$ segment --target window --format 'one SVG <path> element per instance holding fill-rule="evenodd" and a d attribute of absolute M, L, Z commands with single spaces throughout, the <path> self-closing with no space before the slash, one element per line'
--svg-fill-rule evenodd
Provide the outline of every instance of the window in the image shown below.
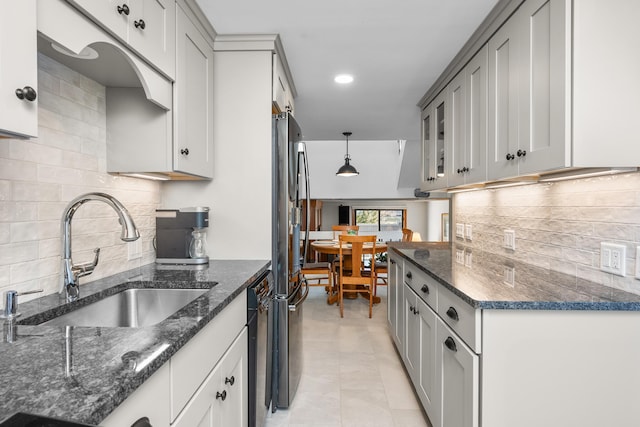
<path fill-rule="evenodd" d="M 360 231 L 401 231 L 405 222 L 405 209 L 355 209 L 355 221 L 358 226 Z"/>

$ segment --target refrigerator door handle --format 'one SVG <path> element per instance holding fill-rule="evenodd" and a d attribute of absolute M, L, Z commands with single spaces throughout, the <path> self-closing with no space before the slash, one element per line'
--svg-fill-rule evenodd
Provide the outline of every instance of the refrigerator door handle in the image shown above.
<path fill-rule="evenodd" d="M 293 312 L 296 311 L 297 307 L 301 305 L 306 299 L 308 297 L 309 291 L 309 287 L 308 283 L 306 279 L 302 279 L 301 282 L 301 287 L 303 283 L 305 287 L 305 291 L 304 293 L 299 299 L 299 300 L 293 303 L 288 305 L 288 309 Z M 289 297 L 291 298 L 295 297 L 298 293 L 299 292 L 295 292 Z"/>

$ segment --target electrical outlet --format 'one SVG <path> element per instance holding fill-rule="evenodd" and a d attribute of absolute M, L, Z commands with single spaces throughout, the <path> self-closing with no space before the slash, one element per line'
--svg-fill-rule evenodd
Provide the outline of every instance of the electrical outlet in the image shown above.
<path fill-rule="evenodd" d="M 472 239 L 472 225 L 470 224 L 466 224 L 465 227 L 465 239 L 471 241 Z"/>
<path fill-rule="evenodd" d="M 462 223 L 456 223 L 456 237 L 462 239 L 464 239 L 465 225 Z"/>
<path fill-rule="evenodd" d="M 471 268 L 472 266 L 472 251 L 468 249 L 464 251 L 464 263 L 465 267 Z"/>
<path fill-rule="evenodd" d="M 515 267 L 508 266 L 504 265 L 503 278 L 504 276 L 503 282 L 508 285 L 512 287 L 516 286 L 515 285 Z"/>
<path fill-rule="evenodd" d="M 130 260 L 138 259 L 142 257 L 142 247 L 141 238 L 138 238 L 137 240 L 130 242 L 127 243 L 128 252 L 128 256 L 127 259 Z"/>
<path fill-rule="evenodd" d="M 506 249 L 515 250 L 515 231 L 513 230 L 504 230 L 504 246 Z"/>
<path fill-rule="evenodd" d="M 464 250 L 462 249 L 456 249 L 456 262 L 460 264 L 464 264 L 465 263 L 465 259 Z"/>
<path fill-rule="evenodd" d="M 626 276 L 626 246 L 624 245 L 602 242 L 601 241 L 600 264 L 600 268 L 602 271 L 618 275 L 623 277 Z M 637 265 L 636 267 L 636 273 L 637 271 Z"/>

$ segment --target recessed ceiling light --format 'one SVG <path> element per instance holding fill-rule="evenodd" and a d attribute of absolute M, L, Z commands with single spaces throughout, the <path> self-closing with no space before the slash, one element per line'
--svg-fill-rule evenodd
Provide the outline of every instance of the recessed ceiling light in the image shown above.
<path fill-rule="evenodd" d="M 354 79 L 352 75 L 346 74 L 339 74 L 341 75 L 337 75 L 334 79 L 335 82 L 341 84 L 347 84 L 352 83 Z"/>

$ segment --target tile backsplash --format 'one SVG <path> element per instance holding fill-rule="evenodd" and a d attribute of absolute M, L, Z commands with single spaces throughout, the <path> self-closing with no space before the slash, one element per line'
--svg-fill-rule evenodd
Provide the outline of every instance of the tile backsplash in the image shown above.
<path fill-rule="evenodd" d="M 105 87 L 43 55 L 38 56 L 39 137 L 32 139 L 0 139 L 0 294 L 9 289 L 21 291 L 42 288 L 47 293 L 57 292 L 61 280 L 61 222 L 62 212 L 70 200 L 86 192 L 104 192 L 112 195 L 122 202 L 131 214 L 140 232 L 142 241 L 142 258 L 128 260 L 128 247 L 119 238 L 121 229 L 116 213 L 104 203 L 88 202 L 79 208 L 72 221 L 72 246 L 74 263 L 92 261 L 94 248 L 101 247 L 100 261 L 93 274 L 80 279 L 81 284 L 152 262 L 156 259 L 152 243 L 155 233 L 155 210 L 160 204 L 160 185 L 156 182 L 106 174 L 106 120 Z"/>
<path fill-rule="evenodd" d="M 543 183 L 454 194 L 453 207 L 452 238 L 454 242 L 575 276 L 578 282 L 582 279 L 640 294 L 640 280 L 635 278 L 636 257 L 637 247 L 640 243 L 640 173 L 622 174 L 557 182 Z M 626 246 L 626 277 L 600 271 L 600 242 L 621 244 Z M 455 236 L 456 224 L 472 225 L 472 240 Z M 515 251 L 504 247 L 504 230 L 513 230 L 515 234 Z"/>

